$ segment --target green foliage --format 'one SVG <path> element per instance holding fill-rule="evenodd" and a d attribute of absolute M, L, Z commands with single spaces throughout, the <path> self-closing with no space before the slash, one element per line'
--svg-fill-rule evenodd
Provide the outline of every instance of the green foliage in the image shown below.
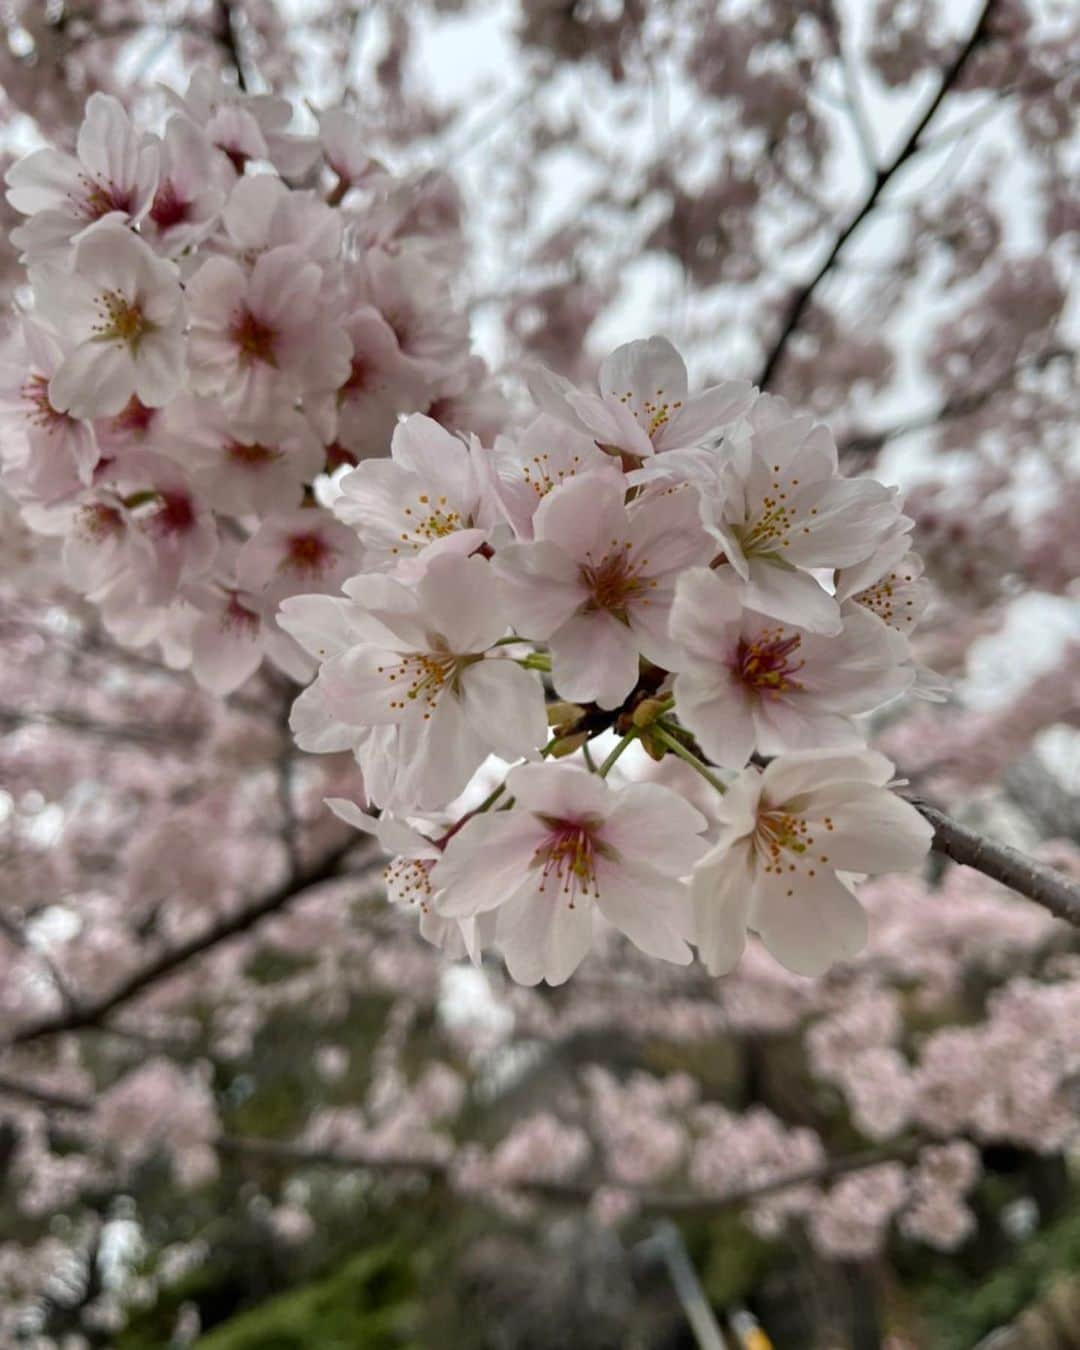
<path fill-rule="evenodd" d="M 259 1307 L 228 1321 L 197 1342 L 197 1350 L 304 1350 L 317 1345 L 322 1350 L 420 1350 L 415 1335 L 417 1316 L 414 1275 L 409 1261 L 394 1244 L 362 1252 L 329 1278 L 279 1296 Z"/>
<path fill-rule="evenodd" d="M 1080 1274 L 1080 1210 L 1073 1211 L 1016 1246 L 1012 1260 L 977 1278 L 962 1271 L 954 1260 L 942 1261 L 937 1271 L 927 1280 L 918 1302 L 933 1333 L 932 1344 L 942 1350 L 968 1350 L 990 1332 L 1009 1323 L 1023 1310 L 1044 1297 L 1057 1276 Z"/>
<path fill-rule="evenodd" d="M 776 1246 L 760 1239 L 748 1228 L 739 1212 L 732 1211 L 718 1215 L 708 1223 L 707 1244 L 700 1267 L 702 1283 L 710 1302 L 715 1308 L 722 1309 L 747 1300 L 757 1284 L 776 1257 Z M 691 1251 L 698 1245 L 691 1239 Z"/>

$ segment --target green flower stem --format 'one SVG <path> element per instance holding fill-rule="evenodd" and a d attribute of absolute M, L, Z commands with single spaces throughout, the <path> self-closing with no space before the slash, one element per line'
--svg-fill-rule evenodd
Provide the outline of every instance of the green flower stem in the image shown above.
<path fill-rule="evenodd" d="M 623 736 L 604 761 L 597 772 L 601 778 L 605 778 L 609 772 L 626 749 L 638 737 L 638 728 L 632 728 L 627 734 Z"/>
<path fill-rule="evenodd" d="M 526 657 L 517 659 L 517 663 L 524 668 L 544 672 L 551 672 L 551 659 L 549 655 L 541 653 L 532 653 Z"/>
<path fill-rule="evenodd" d="M 688 764 L 721 794 L 726 793 L 726 785 L 717 778 L 704 763 L 685 746 L 678 739 L 662 721 L 656 721 L 649 729 L 651 735 Z"/>

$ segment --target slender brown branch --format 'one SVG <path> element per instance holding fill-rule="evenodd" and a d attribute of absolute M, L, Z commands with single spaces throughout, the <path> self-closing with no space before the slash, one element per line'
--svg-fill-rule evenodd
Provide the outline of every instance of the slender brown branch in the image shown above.
<path fill-rule="evenodd" d="M 629 1186 L 618 1187 L 635 1200 L 642 1211 L 650 1213 L 706 1215 L 762 1199 L 797 1185 L 821 1184 L 848 1173 L 890 1162 L 914 1162 L 922 1145 L 920 1141 L 908 1141 L 894 1147 L 865 1150 L 827 1160 L 823 1164 L 716 1194 L 685 1190 L 675 1191 Z M 447 1177 L 451 1165 L 438 1159 L 393 1155 L 343 1152 L 308 1146 L 289 1141 L 238 1136 L 220 1136 L 215 1145 L 225 1156 L 295 1166 L 324 1166 L 336 1169 L 410 1172 L 438 1180 Z M 610 1183 L 600 1179 L 591 1182 L 569 1180 L 524 1182 L 514 1189 L 554 1202 L 579 1204 L 590 1201 L 597 1190 Z"/>
<path fill-rule="evenodd" d="M 345 858 L 357 847 L 364 848 L 366 841 L 357 841 L 354 836 L 332 850 L 316 863 L 292 875 L 278 887 L 184 942 L 163 952 L 143 965 L 107 993 L 75 1007 L 31 1021 L 16 1029 L 6 1042 L 8 1046 L 25 1044 L 48 1036 L 81 1029 L 95 1024 L 148 988 L 194 959 L 224 942 L 244 933 L 264 919 L 284 908 L 314 886 L 338 876 Z"/>
<path fill-rule="evenodd" d="M 1009 846 L 992 840 L 977 831 L 959 823 L 931 804 L 915 798 L 910 798 L 913 805 L 934 828 L 933 848 L 959 864 L 965 865 L 1006 886 L 1045 908 L 1058 917 L 1080 928 L 1080 886 L 1061 873 Z"/>
<path fill-rule="evenodd" d="M 839 447 L 841 454 L 872 454 L 892 441 L 920 431 L 929 430 L 939 425 L 971 415 L 998 397 L 1014 388 L 1016 377 L 1027 370 L 1041 370 L 1056 360 L 1074 361 L 1076 353 L 1068 347 L 1055 346 L 1028 360 L 1017 363 L 998 380 L 983 388 L 949 397 L 937 407 L 887 427 L 857 432 L 848 437 Z"/>
<path fill-rule="evenodd" d="M 786 351 L 789 341 L 799 327 L 809 305 L 821 284 L 833 269 L 840 254 L 850 239 L 873 212 L 884 190 L 903 166 L 920 150 L 923 135 L 946 97 L 955 85 L 970 58 L 983 40 L 996 0 L 985 0 L 969 36 L 943 73 L 937 92 L 925 108 L 900 149 L 888 165 L 878 171 L 868 195 L 836 236 L 829 252 L 812 278 L 797 290 L 790 300 L 778 334 L 764 361 L 757 383 L 763 389 L 769 385 Z"/>
<path fill-rule="evenodd" d="M 220 0 L 220 42 L 224 52 L 235 71 L 240 90 L 246 92 L 248 87 L 241 51 L 241 46 L 236 13 L 230 0 Z"/>
<path fill-rule="evenodd" d="M 86 1114 L 93 1110 L 92 1100 L 42 1087 L 36 1084 L 11 1077 L 10 1075 L 0 1074 L 0 1094 L 21 1099 L 50 1110 L 61 1110 L 81 1114 Z"/>
<path fill-rule="evenodd" d="M 63 709 L 16 709 L 0 706 L 0 732 L 13 731 L 29 725 L 43 725 L 60 727 L 73 732 L 128 744 L 139 744 L 168 750 L 181 755 L 190 755 L 199 748 L 204 728 L 197 723 L 180 723 L 163 729 L 152 724 L 126 723 L 112 723 Z"/>

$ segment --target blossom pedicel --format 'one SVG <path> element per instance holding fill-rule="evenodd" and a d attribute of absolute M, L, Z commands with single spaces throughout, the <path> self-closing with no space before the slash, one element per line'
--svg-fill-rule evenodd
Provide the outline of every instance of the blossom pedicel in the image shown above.
<path fill-rule="evenodd" d="M 115 99 L 92 96 L 74 156 L 38 150 L 7 174 L 33 297 L 0 363 L 5 482 L 35 529 L 64 536 L 68 571 L 121 642 L 158 645 L 214 693 L 230 693 L 267 661 L 308 687 L 295 702 L 292 730 L 305 750 L 354 752 L 380 822 L 346 802 L 333 809 L 401 855 L 391 872 L 395 901 L 418 901 L 423 934 L 456 955 L 496 943 L 519 982 L 567 980 L 606 925 L 659 959 L 729 971 L 752 930 L 789 970 L 813 975 L 857 951 L 866 933 L 853 878 L 919 864 L 930 829 L 888 786 L 892 765 L 866 749 L 861 717 L 910 689 L 934 693 L 908 646 L 928 590 L 895 492 L 868 478 L 845 479 L 828 429 L 738 379 L 692 394 L 682 358 L 662 336 L 623 345 L 603 362 L 595 391 L 539 370 L 529 381 L 537 409 L 519 426 L 505 416 L 451 296 L 457 219 L 437 174 L 405 185 L 357 149 L 361 130 L 346 113 L 323 115 L 318 137 L 291 136 L 283 100 L 242 94 L 199 72 L 157 136 L 138 131 Z M 636 740 L 655 758 L 678 756 L 710 785 L 705 815 L 672 788 L 630 781 Z M 492 756 L 504 762 L 500 784 L 477 806 L 477 776 Z M 403 210 L 408 194 L 443 193 L 438 211 Z"/>

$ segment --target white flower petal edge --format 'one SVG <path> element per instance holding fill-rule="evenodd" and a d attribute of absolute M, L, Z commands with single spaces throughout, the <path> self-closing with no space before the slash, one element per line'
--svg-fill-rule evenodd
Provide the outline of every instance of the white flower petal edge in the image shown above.
<path fill-rule="evenodd" d="M 869 751 L 818 751 L 778 756 L 763 772 L 753 766 L 744 770 L 731 786 L 719 806 L 720 838 L 694 870 L 691 884 L 699 955 L 712 974 L 724 974 L 739 961 L 747 929 L 758 933 L 769 952 L 788 969 L 805 976 L 819 976 L 834 962 L 852 957 L 866 943 L 867 919 L 853 892 L 849 874 L 871 875 L 919 866 L 931 845 L 932 829 L 919 813 L 885 786 L 893 767 L 882 756 Z"/>
<path fill-rule="evenodd" d="M 525 984 L 564 982 L 580 963 L 591 945 L 596 911 L 647 954 L 684 965 L 692 958 L 687 944 L 692 928 L 688 889 L 679 876 L 705 851 L 705 818 L 675 793 L 657 785 L 638 784 L 619 790 L 569 764 L 520 765 L 507 775 L 507 790 L 515 802 L 511 809 L 473 817 L 450 841 L 431 879 L 440 891 L 436 906 L 446 916 L 463 917 L 497 910 L 496 934 L 512 977 Z"/>

